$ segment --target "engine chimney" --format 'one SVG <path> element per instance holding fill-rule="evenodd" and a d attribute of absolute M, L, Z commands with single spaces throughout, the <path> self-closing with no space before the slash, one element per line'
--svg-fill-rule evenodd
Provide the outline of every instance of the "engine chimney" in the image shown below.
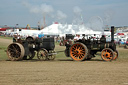
<path fill-rule="evenodd" d="M 111 42 L 114 42 L 114 26 L 111 26 Z"/>

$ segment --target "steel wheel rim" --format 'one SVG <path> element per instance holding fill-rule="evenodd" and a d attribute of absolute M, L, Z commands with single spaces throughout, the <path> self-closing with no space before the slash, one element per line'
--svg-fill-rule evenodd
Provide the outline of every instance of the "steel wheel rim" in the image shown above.
<path fill-rule="evenodd" d="M 38 51 L 37 56 L 39 60 L 46 60 L 48 55 L 47 56 L 47 51 L 43 49 L 43 50 Z"/>
<path fill-rule="evenodd" d="M 48 58 L 50 60 L 54 60 L 56 56 L 54 55 L 49 55 Z M 51 53 L 55 53 L 55 51 L 48 51 Z"/>
<path fill-rule="evenodd" d="M 110 49 L 103 49 L 101 53 L 101 56 L 103 60 L 107 61 L 111 61 L 113 58 L 113 51 Z"/>
<path fill-rule="evenodd" d="M 50 60 L 54 60 L 55 59 L 55 55 L 49 55 L 48 58 Z"/>
<path fill-rule="evenodd" d="M 13 43 L 9 45 L 7 49 L 7 54 L 10 60 L 11 59 L 13 61 L 17 60 L 21 60 L 23 58 L 24 54 L 25 53 L 24 48 L 21 44 L 17 43 Z"/>
<path fill-rule="evenodd" d="M 113 52 L 114 54 L 113 60 L 116 60 L 118 57 L 118 51 L 115 51 Z"/>
<path fill-rule="evenodd" d="M 73 45 L 72 46 L 70 49 L 70 56 L 75 60 L 80 61 L 78 60 L 83 60 L 84 59 L 86 54 L 86 50 L 85 50 L 84 46 L 78 43 Z"/>

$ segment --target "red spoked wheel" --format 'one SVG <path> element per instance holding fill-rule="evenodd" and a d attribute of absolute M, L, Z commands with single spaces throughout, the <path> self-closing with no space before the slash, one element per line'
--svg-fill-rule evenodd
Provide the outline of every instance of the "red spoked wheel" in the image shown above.
<path fill-rule="evenodd" d="M 118 50 L 114 51 L 114 55 L 113 60 L 116 60 L 118 57 L 118 51 L 116 51 Z"/>
<path fill-rule="evenodd" d="M 82 61 L 86 59 L 88 53 L 88 49 L 87 49 L 86 45 L 85 45 L 81 43 L 77 43 L 73 44 L 70 48 L 70 57 L 74 60 L 78 61 Z"/>
<path fill-rule="evenodd" d="M 113 60 L 114 54 L 113 50 L 109 48 L 106 48 L 102 50 L 101 54 L 101 58 L 105 61 L 109 61 Z"/>

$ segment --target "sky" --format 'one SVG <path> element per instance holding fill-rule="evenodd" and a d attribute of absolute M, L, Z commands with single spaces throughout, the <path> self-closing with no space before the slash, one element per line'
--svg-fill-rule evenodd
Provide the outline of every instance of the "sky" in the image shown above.
<path fill-rule="evenodd" d="M 98 24 L 108 25 L 110 26 L 112 25 L 117 27 L 120 26 L 128 26 L 128 0 L 0 0 L 0 26 L 8 25 L 9 26 L 14 26 L 17 24 L 19 24 L 19 26 L 23 26 L 24 27 L 28 24 L 31 26 L 37 27 L 39 21 L 41 25 L 44 25 L 44 16 L 45 18 L 45 25 L 47 25 L 47 26 L 53 23 L 54 22 L 59 22 L 65 24 L 79 24 L 92 25 L 94 26 Z"/>

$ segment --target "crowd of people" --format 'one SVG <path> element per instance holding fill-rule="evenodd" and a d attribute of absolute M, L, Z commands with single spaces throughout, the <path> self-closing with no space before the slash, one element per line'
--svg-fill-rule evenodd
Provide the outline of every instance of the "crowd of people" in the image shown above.
<path fill-rule="evenodd" d="M 55 42 L 61 44 L 59 45 L 63 46 L 67 43 L 70 43 L 71 44 L 76 41 L 83 38 L 83 36 L 81 36 L 78 34 L 76 34 L 73 39 L 66 39 L 66 37 L 62 36 L 63 37 L 55 36 L 44 36 L 44 35 L 40 37 L 39 35 L 38 38 L 52 37 L 54 37 Z M 13 42 L 17 41 L 21 39 L 22 40 L 26 39 L 27 36 L 21 36 L 17 34 L 15 34 L 13 35 L 0 32 L 0 36 L 9 37 L 13 37 Z M 123 45 L 127 44 L 128 46 L 128 38 L 127 40 L 123 39 L 119 39 L 118 41 L 115 41 L 116 44 L 120 46 Z M 100 39 L 100 37 L 96 37 L 98 38 L 94 37 L 95 35 L 93 36 L 93 40 L 94 38 L 97 39 L 97 38 Z"/>

